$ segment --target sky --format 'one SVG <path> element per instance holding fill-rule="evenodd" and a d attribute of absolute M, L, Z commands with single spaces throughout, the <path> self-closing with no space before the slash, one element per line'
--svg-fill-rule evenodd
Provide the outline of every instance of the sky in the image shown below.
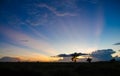
<path fill-rule="evenodd" d="M 114 45 L 112 44 L 119 43 L 120 43 L 120 33 L 119 35 L 120 29 L 120 1 L 118 0 L 0 0 L 0 57 L 9 56 L 17 57 L 21 57 L 23 59 L 31 61 L 33 60 L 46 61 L 57 60 L 55 59 L 51 59 L 50 56 L 59 55 L 57 54 L 66 53 L 73 53 L 75 52 L 90 53 L 96 50 L 101 49 L 112 49 L 116 51 L 120 49 L 118 45 Z"/>

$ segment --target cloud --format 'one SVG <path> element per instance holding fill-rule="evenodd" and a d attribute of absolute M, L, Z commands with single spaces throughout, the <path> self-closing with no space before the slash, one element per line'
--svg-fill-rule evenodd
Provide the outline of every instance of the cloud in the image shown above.
<path fill-rule="evenodd" d="M 113 58 L 112 57 L 111 55 L 116 52 L 111 49 L 104 49 L 102 50 L 98 50 L 94 52 L 91 53 L 91 57 L 94 57 L 92 58 L 98 61 L 107 61 Z"/>
<path fill-rule="evenodd" d="M 60 54 L 56 56 L 60 57 L 70 57 L 72 55 L 68 54 Z"/>
<path fill-rule="evenodd" d="M 120 41 L 119 43 L 112 44 L 115 45 L 120 45 Z"/>
<path fill-rule="evenodd" d="M 60 54 L 56 56 L 58 57 L 71 57 L 76 53 L 71 53 L 73 54 Z M 87 55 L 89 54 L 81 53 L 77 53 L 76 52 L 77 56 Z"/>
<path fill-rule="evenodd" d="M 72 54 L 60 54 L 56 56 L 52 56 L 55 57 L 59 57 L 61 58 L 57 61 L 60 62 L 72 62 L 71 58 L 73 58 L 71 57 L 75 55 L 74 54 L 76 54 L 78 59 L 80 57 L 78 56 L 89 55 L 85 53 L 72 53 Z"/>
<path fill-rule="evenodd" d="M 41 26 L 48 24 L 49 23 L 48 18 L 48 14 L 46 13 L 44 14 L 40 15 L 42 14 L 31 15 L 27 20 L 26 18 L 26 22 L 28 25 L 37 26 L 43 25 Z"/>
<path fill-rule="evenodd" d="M 77 16 L 79 14 L 78 11 L 77 7 L 76 6 L 76 0 L 54 0 L 56 1 L 51 1 L 50 3 L 42 1 L 38 1 L 38 3 L 34 3 L 33 5 L 26 6 L 27 8 L 27 12 L 29 16 L 27 17 L 25 21 L 28 25 L 35 26 L 44 26 L 56 24 L 53 22 L 57 22 L 59 18 L 57 17 L 65 17 L 63 16 L 67 17 L 71 16 L 69 17 Z"/>
<path fill-rule="evenodd" d="M 22 46 L 30 48 L 34 50 L 39 53 L 42 53 L 50 55 L 51 54 L 52 55 L 57 53 L 57 52 L 51 45 L 51 44 L 42 39 L 43 40 L 39 40 L 35 38 L 33 38 L 28 35 L 16 30 L 11 29 L 6 27 L 5 29 L 5 27 L 1 27 L 0 30 L 1 34 L 2 33 L 12 41 L 14 41 L 12 43 L 18 44 Z M 22 42 L 25 40 L 26 41 L 27 39 L 28 42 Z M 21 41 L 22 38 L 23 41 Z"/>
<path fill-rule="evenodd" d="M 38 7 L 46 8 L 56 15 L 57 16 L 76 16 L 76 14 L 67 12 L 61 13 L 57 11 L 55 7 L 50 6 L 46 4 L 39 4 Z"/>
<path fill-rule="evenodd" d="M 0 62 L 17 62 L 21 61 L 21 59 L 14 57 L 10 57 L 7 56 L 0 58 Z"/>

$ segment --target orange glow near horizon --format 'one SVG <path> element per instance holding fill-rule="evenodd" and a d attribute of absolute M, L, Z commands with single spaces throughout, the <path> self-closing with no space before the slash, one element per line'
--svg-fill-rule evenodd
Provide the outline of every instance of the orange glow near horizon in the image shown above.
<path fill-rule="evenodd" d="M 59 60 L 61 58 L 57 57 L 59 58 L 55 58 L 43 55 L 37 55 L 37 54 L 34 56 L 35 55 L 29 56 L 24 57 L 26 56 L 15 57 L 18 58 L 23 62 L 55 62 Z"/>

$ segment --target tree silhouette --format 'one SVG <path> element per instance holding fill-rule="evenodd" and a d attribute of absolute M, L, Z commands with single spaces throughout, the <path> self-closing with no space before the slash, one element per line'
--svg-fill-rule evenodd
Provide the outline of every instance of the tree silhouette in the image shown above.
<path fill-rule="evenodd" d="M 87 62 L 91 63 L 92 59 L 91 58 L 87 58 Z"/>
<path fill-rule="evenodd" d="M 76 53 L 76 52 L 70 55 L 73 57 L 71 59 L 72 61 L 77 62 L 78 57 L 77 59 L 78 55 L 79 57 L 79 53 Z"/>

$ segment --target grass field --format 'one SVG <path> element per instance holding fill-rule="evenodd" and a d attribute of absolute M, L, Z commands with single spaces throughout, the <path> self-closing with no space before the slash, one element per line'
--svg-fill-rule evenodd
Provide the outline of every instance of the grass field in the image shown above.
<path fill-rule="evenodd" d="M 3 76 L 9 75 L 10 76 L 120 76 L 120 62 L 112 62 L 114 63 L 108 62 L 104 62 L 88 63 L 56 63 L 58 62 L 54 63 L 38 63 L 32 62 L 34 63 L 30 62 L 29 63 L 27 62 L 19 62 L 7 63 L 3 62 L 5 63 L 0 63 L 0 74 Z"/>

